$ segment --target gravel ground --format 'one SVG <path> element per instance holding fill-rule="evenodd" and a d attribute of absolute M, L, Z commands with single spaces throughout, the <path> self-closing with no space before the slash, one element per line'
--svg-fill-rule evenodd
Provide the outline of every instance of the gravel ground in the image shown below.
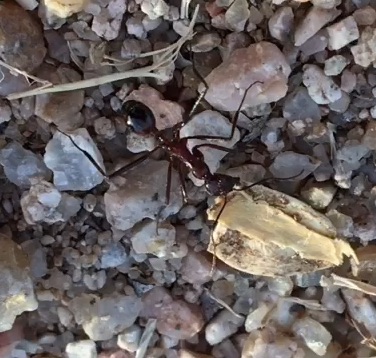
<path fill-rule="evenodd" d="M 165 358 L 349 358 L 374 356 L 376 348 L 376 274 L 376 215 L 376 2 L 372 0 L 250 0 L 180 1 L 148 0 L 0 0 L 0 273 L 0 358 Z M 138 159 L 137 164 L 122 173 L 116 171 Z M 198 136 L 220 136 L 228 139 L 184 138 Z M 169 146 L 159 137 L 170 138 Z"/>

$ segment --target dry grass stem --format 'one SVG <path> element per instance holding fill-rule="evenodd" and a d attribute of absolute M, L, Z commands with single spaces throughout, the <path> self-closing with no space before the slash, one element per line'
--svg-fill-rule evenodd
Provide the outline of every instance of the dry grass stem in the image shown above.
<path fill-rule="evenodd" d="M 135 358 L 144 358 L 147 351 L 148 345 L 153 335 L 156 328 L 157 320 L 155 319 L 149 319 L 146 325 L 143 333 L 141 337 L 139 345 L 135 355 Z"/>
<path fill-rule="evenodd" d="M 11 94 L 6 97 L 9 100 L 11 100 L 49 93 L 55 93 L 83 89 L 130 78 L 154 78 L 162 80 L 165 79 L 162 69 L 167 67 L 175 61 L 184 43 L 194 36 L 193 29 L 198 14 L 199 6 L 196 7 L 186 35 L 182 37 L 175 43 L 163 49 L 153 52 L 153 55 L 159 54 L 157 58 L 154 57 L 154 62 L 152 65 L 141 68 L 106 75 L 91 79 L 74 82 L 55 85 L 50 84 L 50 83 L 29 75 L 19 70 L 12 68 L 12 70 L 37 81 L 44 84 L 44 86 L 22 92 Z"/>
<path fill-rule="evenodd" d="M 325 278 L 327 279 L 321 281 L 321 284 L 324 288 L 325 286 L 334 285 L 343 288 L 347 288 L 362 292 L 369 295 L 374 296 L 376 296 L 376 286 L 356 280 L 343 277 L 332 273 L 330 279 Z"/>
<path fill-rule="evenodd" d="M 218 298 L 216 298 L 206 287 L 205 289 L 206 293 L 215 301 L 220 305 L 226 309 L 230 312 L 235 316 L 239 318 L 244 318 L 243 316 L 237 313 L 227 304 L 222 300 Z"/>
<path fill-rule="evenodd" d="M 84 68 L 84 64 L 83 63 L 74 52 L 72 48 L 71 43 L 70 41 L 67 41 L 68 48 L 70 53 L 70 56 L 72 60 L 77 66 L 82 72 Z"/>
<path fill-rule="evenodd" d="M 0 61 L 0 66 L 7 68 L 12 74 L 16 76 L 21 75 L 25 77 L 29 84 L 30 84 L 29 79 L 37 83 L 41 83 L 44 88 L 47 86 L 51 86 L 53 84 L 52 83 L 46 80 L 41 79 L 35 76 L 31 75 L 26 72 L 22 70 L 20 70 L 8 64 L 1 60 Z M 4 75 L 3 73 L 3 77 L 4 79 Z"/>

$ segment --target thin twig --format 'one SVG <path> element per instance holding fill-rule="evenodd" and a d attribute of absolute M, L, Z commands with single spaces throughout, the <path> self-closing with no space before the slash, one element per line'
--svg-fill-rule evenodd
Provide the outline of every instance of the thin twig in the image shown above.
<path fill-rule="evenodd" d="M 154 64 L 142 68 L 125 71 L 102 76 L 95 78 L 69 83 L 60 84 L 56 85 L 52 85 L 47 88 L 37 88 L 17 93 L 11 94 L 6 97 L 8 100 L 12 100 L 41 94 L 62 92 L 93 87 L 104 84 L 136 77 L 147 77 L 151 78 L 164 79 L 165 77 L 164 73 L 152 72 L 158 70 L 164 67 L 175 61 L 181 48 L 185 42 L 193 36 L 194 36 L 193 29 L 198 14 L 199 6 L 196 6 L 195 10 L 186 35 L 182 37 L 175 43 L 161 50 L 162 51 L 157 53 L 160 54 Z"/>
<path fill-rule="evenodd" d="M 135 358 L 144 358 L 147 350 L 148 345 L 153 335 L 156 328 L 157 320 L 155 319 L 149 319 L 146 325 L 143 333 L 140 340 L 139 346 L 137 349 L 136 353 Z"/>
<path fill-rule="evenodd" d="M 84 64 L 83 63 L 74 52 L 72 48 L 71 42 L 69 41 L 67 41 L 68 48 L 70 52 L 70 56 L 72 60 L 77 66 L 82 72 L 84 68 Z"/>
<path fill-rule="evenodd" d="M 10 71 L 14 73 L 16 73 L 25 77 L 29 83 L 29 79 L 33 80 L 34 82 L 41 83 L 43 87 L 44 86 L 49 86 L 53 84 L 46 80 L 44 80 L 29 74 L 26 72 L 22 70 L 20 70 L 8 64 L 1 60 L 0 61 L 0 65 L 6 68 Z"/>
<path fill-rule="evenodd" d="M 205 288 L 204 289 L 209 296 L 215 301 L 226 309 L 235 316 L 239 318 L 243 318 L 245 317 L 240 314 L 239 314 L 236 312 L 227 304 L 222 300 L 214 296 L 209 290 L 210 289 Z"/>
<path fill-rule="evenodd" d="M 153 73 L 145 72 L 145 68 L 140 69 L 117 73 L 107 75 L 95 78 L 73 82 L 61 84 L 53 86 L 46 88 L 37 88 L 30 90 L 22 92 L 9 95 L 6 97 L 8 100 L 12 100 L 37 95 L 48 93 L 55 93 L 60 92 L 71 91 L 79 89 L 83 89 L 93 87 L 112 82 L 129 78 L 134 77 L 145 77 L 160 78 L 161 76 Z"/>

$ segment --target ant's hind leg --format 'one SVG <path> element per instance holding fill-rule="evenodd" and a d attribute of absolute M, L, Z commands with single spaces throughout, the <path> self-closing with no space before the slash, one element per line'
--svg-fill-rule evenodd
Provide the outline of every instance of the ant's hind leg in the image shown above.
<path fill-rule="evenodd" d="M 165 200 L 166 206 L 168 206 L 170 202 L 171 187 L 172 177 L 172 162 L 170 161 L 169 163 L 167 175 L 167 182 L 166 187 Z"/>
<path fill-rule="evenodd" d="M 185 183 L 185 179 L 184 174 L 182 170 L 182 165 L 180 162 L 179 166 L 178 171 L 180 183 L 181 191 L 183 198 L 184 203 L 187 204 L 188 202 L 188 197 L 186 188 Z"/>
<path fill-rule="evenodd" d="M 160 147 L 157 147 L 143 155 L 126 165 L 117 170 L 108 176 L 111 178 L 119 175 L 135 167 L 143 162 L 148 158 L 152 155 L 151 154 L 155 152 Z"/>
<path fill-rule="evenodd" d="M 171 183 L 172 179 L 172 163 L 170 160 L 167 173 L 167 179 L 165 197 L 165 202 L 166 206 L 168 206 L 170 201 Z M 158 237 L 159 233 L 159 226 L 161 214 L 165 207 L 162 206 L 159 210 L 156 216 L 156 234 Z"/>

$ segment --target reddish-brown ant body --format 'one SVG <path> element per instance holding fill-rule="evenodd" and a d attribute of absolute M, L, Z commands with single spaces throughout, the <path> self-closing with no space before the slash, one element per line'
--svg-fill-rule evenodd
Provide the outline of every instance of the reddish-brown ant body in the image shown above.
<path fill-rule="evenodd" d="M 166 203 L 169 203 L 172 170 L 172 162 L 176 159 L 181 186 L 184 199 L 187 200 L 187 196 L 182 166 L 184 166 L 192 173 L 195 178 L 202 180 L 209 195 L 216 196 L 226 196 L 231 190 L 242 190 L 251 186 L 235 189 L 240 183 L 240 179 L 224 174 L 212 173 L 204 160 L 204 155 L 198 148 L 207 147 L 227 152 L 232 152 L 231 149 L 212 143 L 207 143 L 196 145 L 190 151 L 187 144 L 189 139 L 199 139 L 206 140 L 210 139 L 225 140 L 231 140 L 236 129 L 238 116 L 248 93 L 251 87 L 260 82 L 255 82 L 246 89 L 238 109 L 233 119 L 232 124 L 231 132 L 228 137 L 220 136 L 215 136 L 199 135 L 180 138 L 180 130 L 187 122 L 179 123 L 170 129 L 171 135 L 167 136 L 165 132 L 157 129 L 156 124 L 156 120 L 153 113 L 149 107 L 139 101 L 131 100 L 125 102 L 122 107 L 119 114 L 125 117 L 130 130 L 139 135 L 151 135 L 155 137 L 157 141 L 157 145 L 153 150 L 142 155 L 137 159 L 109 175 L 110 179 L 136 166 L 148 158 L 154 152 L 159 149 L 165 150 L 170 160 L 168 172 L 166 192 Z M 104 176 L 107 176 L 87 152 L 85 154 L 88 158 Z M 83 150 L 75 144 L 71 138 L 73 144 L 81 151 Z M 200 79 L 207 85 L 204 79 Z M 261 181 L 270 180 L 271 178 Z"/>

